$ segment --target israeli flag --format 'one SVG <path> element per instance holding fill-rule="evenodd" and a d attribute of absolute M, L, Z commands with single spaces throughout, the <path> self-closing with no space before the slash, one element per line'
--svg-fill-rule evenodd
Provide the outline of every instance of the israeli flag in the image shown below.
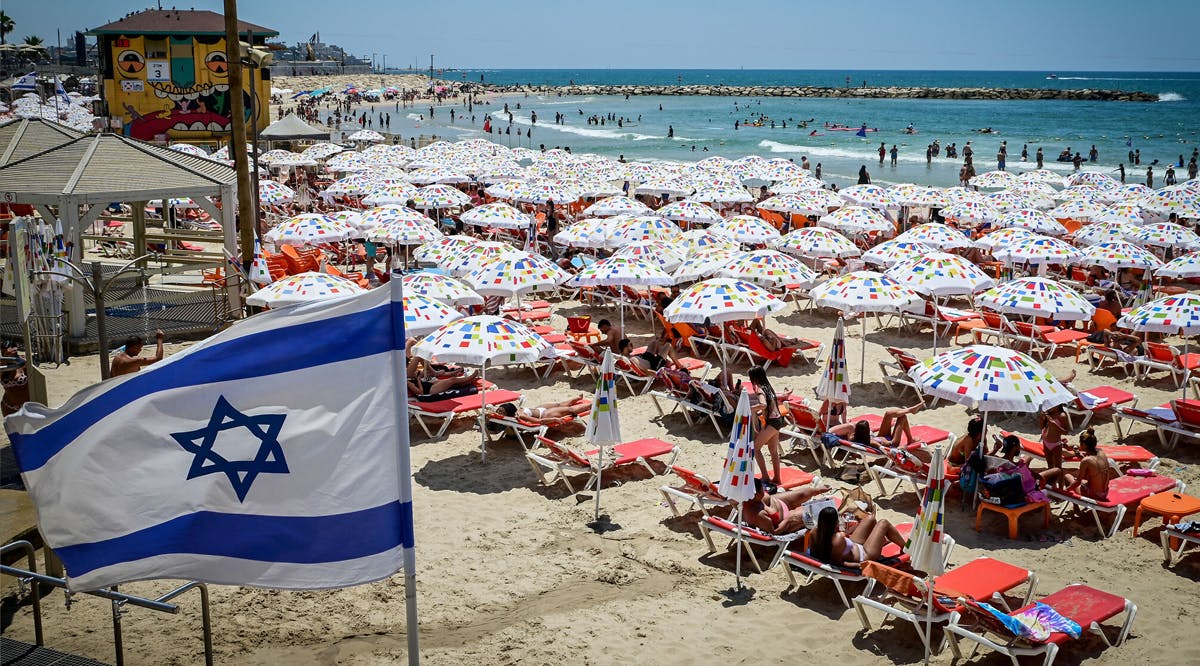
<path fill-rule="evenodd" d="M 412 577 L 414 544 L 406 398 L 402 281 L 396 278 L 391 285 L 353 297 L 269 311 L 239 323 L 205 341 L 131 375 L 115 378 L 80 391 L 58 410 L 31 403 L 5 421 L 22 475 L 35 503 L 42 535 L 64 562 L 71 590 L 90 590 L 140 579 L 183 578 L 215 583 L 289 589 L 320 589 L 362 584 L 391 576 L 403 566 Z"/>
<path fill-rule="evenodd" d="M 55 87 L 55 94 L 64 104 L 68 105 L 72 104 L 70 98 L 65 90 L 59 77 L 57 75 L 54 77 Z"/>
<path fill-rule="evenodd" d="M 36 92 L 37 88 L 36 79 L 36 71 L 22 76 L 11 86 L 12 91 Z"/>

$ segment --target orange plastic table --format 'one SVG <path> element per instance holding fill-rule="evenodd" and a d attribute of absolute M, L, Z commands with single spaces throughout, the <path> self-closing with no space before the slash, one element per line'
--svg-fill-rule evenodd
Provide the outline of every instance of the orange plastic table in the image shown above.
<path fill-rule="evenodd" d="M 1050 520 L 1050 506 L 1048 501 L 1027 503 L 1023 505 L 1011 508 L 986 502 L 980 501 L 977 510 L 975 524 L 975 529 L 979 532 L 982 515 L 985 510 L 1001 513 L 1007 518 L 1008 526 L 1008 537 L 1015 540 L 1018 535 L 1018 521 L 1021 515 L 1040 510 L 1044 512 L 1044 526 L 1049 528 Z"/>
<path fill-rule="evenodd" d="M 1143 511 L 1148 511 L 1163 516 L 1167 524 L 1176 524 L 1184 517 L 1196 513 L 1200 513 L 1200 498 L 1176 492 L 1169 491 L 1149 496 L 1142 500 L 1135 513 L 1132 536 L 1137 537 L 1137 532 L 1143 517 Z"/>
<path fill-rule="evenodd" d="M 590 324 L 586 332 L 578 332 L 569 330 L 565 331 L 566 335 L 574 341 L 587 344 L 600 342 L 604 337 L 595 324 Z"/>

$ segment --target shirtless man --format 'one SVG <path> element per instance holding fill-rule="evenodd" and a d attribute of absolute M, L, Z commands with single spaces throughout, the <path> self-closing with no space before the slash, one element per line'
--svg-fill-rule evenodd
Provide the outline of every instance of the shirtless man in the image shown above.
<path fill-rule="evenodd" d="M 791 534 L 805 528 L 800 508 L 807 501 L 830 491 L 830 486 L 819 481 L 787 491 L 782 491 L 774 495 L 767 495 L 761 480 L 755 478 L 755 497 L 745 503 L 743 514 L 745 522 L 768 534 Z"/>
<path fill-rule="evenodd" d="M 163 359 L 164 355 L 163 343 L 164 335 L 161 330 L 156 330 L 155 335 L 157 343 L 155 356 L 151 358 L 140 357 L 144 342 L 140 336 L 135 335 L 128 338 L 122 351 L 115 356 L 111 362 L 110 377 L 114 377 L 138 372 L 142 367 L 152 364 Z"/>
<path fill-rule="evenodd" d="M 602 341 L 591 345 L 594 350 L 601 355 L 606 347 L 615 353 L 619 353 L 619 342 L 624 337 L 622 327 L 614 326 L 608 319 L 603 319 L 598 322 L 597 327 L 604 337 Z"/>
<path fill-rule="evenodd" d="M 1099 501 L 1106 501 L 1110 482 L 1121 475 L 1118 469 L 1106 455 L 1098 450 L 1098 440 L 1090 429 L 1080 436 L 1080 443 L 1084 456 L 1080 462 L 1077 478 L 1069 474 L 1060 474 L 1069 489 L 1075 489 L 1084 497 Z"/>

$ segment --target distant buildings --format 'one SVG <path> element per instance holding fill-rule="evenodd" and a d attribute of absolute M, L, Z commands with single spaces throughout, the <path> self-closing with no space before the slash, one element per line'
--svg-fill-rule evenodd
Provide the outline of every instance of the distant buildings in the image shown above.
<path fill-rule="evenodd" d="M 306 42 L 299 42 L 290 46 L 272 45 L 275 57 L 275 61 L 271 68 L 273 76 L 297 76 L 369 73 L 372 69 L 371 62 L 348 53 L 341 47 L 320 41 L 320 34 L 316 33 Z"/>

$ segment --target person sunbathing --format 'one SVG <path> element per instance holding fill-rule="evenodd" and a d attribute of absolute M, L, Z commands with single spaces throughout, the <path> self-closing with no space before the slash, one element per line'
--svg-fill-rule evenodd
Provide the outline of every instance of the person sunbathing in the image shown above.
<path fill-rule="evenodd" d="M 749 329 L 753 334 L 757 334 L 767 349 L 774 352 L 786 347 L 795 347 L 799 345 L 800 341 L 799 339 L 779 335 L 775 332 L 765 327 L 762 320 L 756 319 L 750 322 Z"/>
<path fill-rule="evenodd" d="M 982 445 L 984 432 L 983 421 L 981 417 L 975 416 L 969 420 L 966 433 L 955 442 L 947 456 L 948 463 L 955 467 L 963 467 L 975 451 Z"/>
<path fill-rule="evenodd" d="M 479 374 L 475 371 L 458 376 L 440 377 L 434 376 L 432 365 L 427 361 L 415 357 L 409 363 L 408 381 L 407 383 L 410 397 L 436 395 L 457 388 L 474 385 Z"/>
<path fill-rule="evenodd" d="M 644 371 L 654 372 L 666 367 L 680 368 L 679 361 L 669 335 L 666 330 L 662 330 L 658 336 L 648 344 L 644 351 L 629 357 L 631 362 Z M 624 345 L 628 340 L 621 340 L 622 355 L 628 353 L 630 345 Z"/>
<path fill-rule="evenodd" d="M 805 528 L 801 507 L 808 500 L 829 492 L 832 488 L 816 479 L 812 483 L 772 495 L 767 494 L 761 479 L 755 478 L 755 496 L 745 503 L 743 509 L 743 518 L 746 523 L 765 533 L 779 535 L 795 533 Z"/>
<path fill-rule="evenodd" d="M 831 565 L 857 569 L 861 567 L 863 562 L 879 559 L 886 544 L 890 542 L 904 548 L 905 540 L 889 521 L 871 516 L 864 518 L 848 533 L 839 530 L 839 515 L 837 509 L 826 507 L 820 511 L 809 552 L 814 558 Z"/>
<path fill-rule="evenodd" d="M 906 408 L 890 408 L 885 411 L 877 433 L 872 433 L 868 420 L 860 420 L 854 423 L 845 423 L 831 427 L 829 432 L 839 437 L 864 446 L 883 447 L 898 447 L 905 441 L 910 444 L 914 443 L 908 416 L 924 408 L 923 402 Z"/>
<path fill-rule="evenodd" d="M 518 408 L 515 404 L 507 403 L 496 406 L 492 411 L 497 414 L 506 418 L 516 418 L 541 425 L 556 425 L 564 419 L 576 417 L 591 410 L 591 401 L 583 393 L 575 398 L 559 402 L 544 403 L 539 406 Z"/>
<path fill-rule="evenodd" d="M 1098 450 L 1098 441 L 1093 430 L 1089 428 L 1080 435 L 1080 445 L 1084 456 L 1081 461 L 1077 477 L 1059 471 L 1068 490 L 1076 490 L 1081 496 L 1098 501 L 1107 501 L 1110 482 L 1121 475 L 1116 466 L 1103 452 Z"/>

